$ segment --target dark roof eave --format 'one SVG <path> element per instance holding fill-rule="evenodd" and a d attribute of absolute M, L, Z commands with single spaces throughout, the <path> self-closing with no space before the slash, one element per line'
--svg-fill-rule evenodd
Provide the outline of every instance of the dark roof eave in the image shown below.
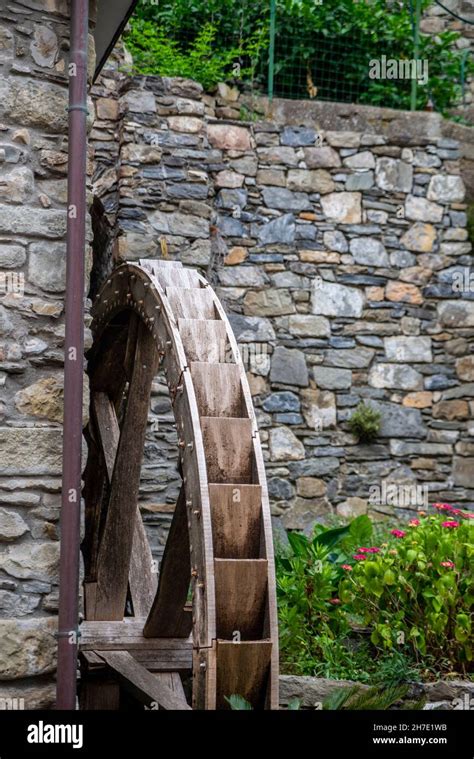
<path fill-rule="evenodd" d="M 130 6 L 122 21 L 115 31 L 114 35 L 105 52 L 97 63 L 94 75 L 94 83 L 100 72 L 107 60 L 110 54 L 115 46 L 135 8 L 138 3 L 138 0 L 131 0 Z"/>

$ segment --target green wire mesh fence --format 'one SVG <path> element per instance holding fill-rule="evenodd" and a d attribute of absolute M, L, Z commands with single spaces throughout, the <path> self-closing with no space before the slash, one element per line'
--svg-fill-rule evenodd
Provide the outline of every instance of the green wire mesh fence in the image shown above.
<path fill-rule="evenodd" d="M 422 34 L 418 46 L 416 31 L 421 6 L 425 7 L 429 0 L 373 0 L 369 3 L 355 0 L 141 0 L 127 40 L 141 72 L 190 77 L 200 80 L 205 89 L 212 89 L 218 81 L 238 81 L 245 91 L 272 97 L 358 103 L 405 109 L 434 109 L 442 112 L 462 102 L 467 79 L 472 73 L 473 61 L 456 48 L 454 37 L 436 40 Z M 367 16 L 360 22 L 368 5 L 375 10 L 373 29 Z M 417 55 L 418 69 L 413 59 Z"/>

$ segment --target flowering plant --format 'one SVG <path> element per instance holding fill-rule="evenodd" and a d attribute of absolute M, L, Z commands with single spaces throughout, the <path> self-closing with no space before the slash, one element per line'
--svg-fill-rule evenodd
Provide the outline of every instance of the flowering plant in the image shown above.
<path fill-rule="evenodd" d="M 474 597 L 472 562 L 474 552 L 471 515 L 448 504 L 434 504 L 435 512 L 410 521 L 405 530 L 391 529 L 388 539 L 376 550 L 359 547 L 347 565 L 339 586 L 338 597 L 342 603 L 341 609 L 359 616 L 371 630 L 371 641 L 376 647 L 391 648 L 396 645 L 409 644 L 417 658 L 429 654 L 439 659 L 448 659 L 453 666 L 459 665 L 465 669 L 472 660 L 472 608 Z"/>

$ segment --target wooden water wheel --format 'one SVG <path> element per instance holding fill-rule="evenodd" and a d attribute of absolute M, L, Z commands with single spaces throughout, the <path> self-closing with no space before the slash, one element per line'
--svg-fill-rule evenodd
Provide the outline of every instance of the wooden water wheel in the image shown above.
<path fill-rule="evenodd" d="M 199 709 L 228 708 L 227 696 L 241 695 L 256 708 L 278 708 L 278 646 L 271 522 L 262 453 L 248 384 L 235 339 L 221 304 L 208 283 L 197 271 L 183 268 L 179 262 L 144 260 L 119 266 L 104 285 L 93 307 L 94 344 L 89 356 L 91 419 L 88 429 L 89 454 L 85 474 L 86 527 L 82 548 L 85 568 L 85 620 L 80 627 L 81 707 L 87 709 L 119 708 L 124 702 L 168 709 L 189 708 L 181 676 L 192 673 L 192 707 Z M 159 583 L 137 503 L 152 381 L 160 367 L 168 384 L 177 430 L 182 483 L 159 572 Z"/>

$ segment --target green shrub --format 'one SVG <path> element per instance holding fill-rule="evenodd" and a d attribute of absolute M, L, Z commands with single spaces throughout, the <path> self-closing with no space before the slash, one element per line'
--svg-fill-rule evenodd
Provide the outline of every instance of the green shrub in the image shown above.
<path fill-rule="evenodd" d="M 206 23 L 197 29 L 190 43 L 184 47 L 180 41 L 172 38 L 168 35 L 165 28 L 143 19 L 138 18 L 133 21 L 125 38 L 127 47 L 133 57 L 133 69 L 136 74 L 184 77 L 200 82 L 205 90 L 213 90 L 218 83 L 232 78 L 237 79 L 244 78 L 251 81 L 254 74 L 254 65 L 258 59 L 260 48 L 265 47 L 266 41 L 258 31 L 249 36 L 247 40 L 239 44 L 223 47 L 218 44 L 218 29 L 213 23 Z"/>
<path fill-rule="evenodd" d="M 360 442 L 371 444 L 377 436 L 380 430 L 380 426 L 381 414 L 364 402 L 361 402 L 349 420 L 349 426 L 353 434 L 357 436 Z"/>
<path fill-rule="evenodd" d="M 377 527 L 376 533 L 368 516 L 360 516 L 344 527 L 328 528 L 318 524 L 311 539 L 296 533 L 289 534 L 289 547 L 276 555 L 282 669 L 288 673 L 346 679 L 395 686 L 413 679 L 431 679 L 443 672 L 468 671 L 472 668 L 471 631 L 471 610 L 474 596 L 470 570 L 473 554 L 472 525 L 468 514 L 447 505 L 437 505 L 439 513 L 429 517 L 422 513 L 401 530 Z"/>
<path fill-rule="evenodd" d="M 409 645 L 419 660 L 427 654 L 440 661 L 447 660 L 455 667 L 465 668 L 472 660 L 471 618 L 474 593 L 472 574 L 472 560 L 474 552 L 472 541 L 472 525 L 464 512 L 446 505 L 438 505 L 441 514 L 411 520 L 406 530 L 392 530 L 389 539 L 379 548 L 367 549 L 363 547 L 355 553 L 339 589 L 340 601 L 354 613 L 360 616 L 371 629 L 371 641 L 376 647 L 390 649 L 401 643 Z"/>

